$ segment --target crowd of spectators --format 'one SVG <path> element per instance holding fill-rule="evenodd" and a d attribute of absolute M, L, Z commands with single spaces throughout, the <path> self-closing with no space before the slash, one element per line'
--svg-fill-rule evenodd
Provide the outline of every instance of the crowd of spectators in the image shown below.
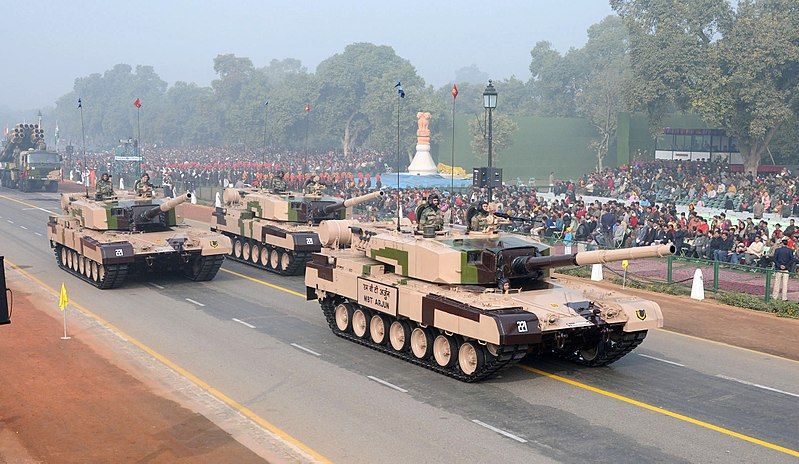
<path fill-rule="evenodd" d="M 513 222 L 511 227 L 517 231 L 568 242 L 586 242 L 605 247 L 629 247 L 672 242 L 682 256 L 758 266 L 772 266 L 776 250 L 782 247 L 799 248 L 799 233 L 793 220 L 770 228 L 762 214 L 770 212 L 782 217 L 799 216 L 799 197 L 796 178 L 786 169 L 770 174 L 755 176 L 732 171 L 728 165 L 702 162 L 664 162 L 660 161 L 607 169 L 599 173 L 587 173 L 576 180 L 557 180 L 552 173 L 546 189 L 555 194 L 555 199 L 544 200 L 535 185 L 509 185 L 494 190 L 493 203 L 506 214 L 529 220 Z M 153 175 L 155 184 L 177 192 L 205 186 L 219 187 L 268 184 L 276 172 L 283 171 L 289 189 L 299 190 L 311 176 L 318 175 L 330 194 L 343 197 L 359 195 L 382 187 L 381 173 L 390 172 L 390 155 L 371 151 L 356 151 L 347 156 L 333 152 L 307 154 L 288 152 L 242 154 L 235 150 L 215 148 L 191 149 L 149 149 L 143 163 L 113 163 L 113 153 L 96 153 L 88 157 L 85 170 L 80 158 L 74 159 L 71 168 L 73 178 L 107 171 L 133 179 L 145 170 Z M 442 196 L 441 208 L 447 223 L 465 225 L 468 207 L 485 197 L 485 192 L 477 188 L 451 192 L 421 188 L 392 190 L 379 201 L 365 205 L 357 211 L 366 221 L 395 218 L 398 200 L 404 216 L 414 221 L 416 208 L 433 192 Z M 720 210 L 752 213 L 747 219 L 730 219 L 724 212 L 705 218 L 695 208 L 723 198 Z M 615 198 L 626 201 L 584 202 L 583 195 Z M 677 204 L 687 205 L 687 212 L 677 213 Z"/>

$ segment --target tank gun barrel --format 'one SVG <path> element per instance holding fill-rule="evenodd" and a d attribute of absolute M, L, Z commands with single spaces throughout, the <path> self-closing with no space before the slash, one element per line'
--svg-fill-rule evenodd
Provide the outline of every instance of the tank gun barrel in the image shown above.
<path fill-rule="evenodd" d="M 571 265 L 585 265 L 600 264 L 631 259 L 639 259 L 669 256 L 676 251 L 673 244 L 640 247 L 608 250 L 599 250 L 580 252 L 569 254 L 549 256 L 536 256 L 518 257 L 513 260 L 512 266 L 516 272 L 530 272 L 536 269 L 545 269 Z"/>
<path fill-rule="evenodd" d="M 191 199 L 191 193 L 188 192 L 183 195 L 169 200 L 159 205 L 142 212 L 139 216 L 143 222 L 150 221 L 162 212 L 166 212 Z"/>
<path fill-rule="evenodd" d="M 384 193 L 381 189 L 367 194 L 351 198 L 332 204 L 327 205 L 322 208 L 322 212 L 326 215 L 338 210 L 358 205 L 378 198 L 384 195 Z"/>

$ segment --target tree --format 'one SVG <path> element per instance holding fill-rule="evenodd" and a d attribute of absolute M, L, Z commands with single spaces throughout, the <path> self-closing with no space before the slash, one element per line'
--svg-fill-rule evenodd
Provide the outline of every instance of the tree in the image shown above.
<path fill-rule="evenodd" d="M 670 107 L 695 110 L 709 122 L 716 124 L 738 140 L 746 171 L 754 173 L 781 126 L 799 113 L 799 4 L 791 0 L 740 0 L 734 10 L 725 0 L 612 0 L 611 5 L 624 19 L 630 31 L 633 97 L 646 110 L 656 125 Z"/>
<path fill-rule="evenodd" d="M 597 129 L 598 137 L 591 142 L 590 146 L 597 154 L 597 170 L 601 172 L 611 142 L 616 136 L 618 114 L 628 109 L 624 96 L 624 92 L 629 76 L 628 40 L 626 28 L 618 16 L 608 16 L 599 23 L 592 25 L 588 31 L 588 41 L 582 49 L 569 52 L 578 56 L 585 69 L 578 84 L 580 89 L 575 96 L 576 113 L 587 119 Z"/>
<path fill-rule="evenodd" d="M 513 137 L 518 129 L 517 123 L 510 117 L 503 113 L 492 115 L 493 122 L 492 127 L 492 159 L 495 163 L 499 158 L 502 151 L 513 145 Z M 471 147 L 473 152 L 481 159 L 487 160 L 488 148 L 488 134 L 486 124 L 487 120 L 485 121 L 478 117 L 476 117 L 469 122 L 469 129 L 472 136 Z"/>
<path fill-rule="evenodd" d="M 529 67 L 532 77 L 528 84 L 531 88 L 537 114 L 545 116 L 573 117 L 576 115 L 575 98 L 581 78 L 580 62 L 574 54 L 568 52 L 564 57 L 556 50 L 554 50 L 549 42 L 543 41 L 537 43 L 531 52 L 531 62 Z"/>
<path fill-rule="evenodd" d="M 379 46 L 369 43 L 354 43 L 346 47 L 344 51 L 325 60 L 317 67 L 316 76 L 320 86 L 318 103 L 320 123 L 319 130 L 325 130 L 324 136 L 331 139 L 337 137 L 346 156 L 353 148 L 367 144 L 377 149 L 390 150 L 396 144 L 396 94 L 394 87 L 397 81 L 402 81 L 406 93 L 410 99 L 419 94 L 425 84 L 409 61 L 398 56 L 390 46 Z M 400 124 L 407 131 L 412 127 L 417 108 L 409 109 L 406 100 L 405 111 L 400 114 Z"/>
<path fill-rule="evenodd" d="M 469 66 L 462 67 L 455 71 L 455 82 L 463 84 L 469 83 L 470 84 L 481 85 L 485 85 L 485 84 L 489 78 L 488 74 L 480 70 L 476 64 L 472 64 Z"/>

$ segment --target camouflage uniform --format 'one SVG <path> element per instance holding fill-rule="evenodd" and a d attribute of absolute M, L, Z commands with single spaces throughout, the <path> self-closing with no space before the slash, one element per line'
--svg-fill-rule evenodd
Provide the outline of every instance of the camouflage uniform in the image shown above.
<path fill-rule="evenodd" d="M 311 182 L 305 185 L 305 194 L 321 195 L 324 191 L 326 185 L 316 182 Z"/>
<path fill-rule="evenodd" d="M 96 182 L 96 193 L 98 197 L 105 198 L 109 198 L 114 196 L 113 186 L 110 180 L 105 180 L 101 179 Z"/>
<path fill-rule="evenodd" d="M 152 196 L 153 192 L 153 185 L 148 181 L 144 181 L 140 180 L 136 182 L 134 189 L 137 195 L 142 196 Z"/>
<path fill-rule="evenodd" d="M 484 211 L 479 211 L 471 218 L 470 225 L 470 230 L 475 231 L 482 231 L 486 229 L 489 223 L 488 213 Z"/>
<path fill-rule="evenodd" d="M 277 178 L 272 179 L 270 189 L 276 192 L 282 192 L 286 190 L 287 186 L 283 178 L 279 178 L 275 177 Z"/>
<path fill-rule="evenodd" d="M 442 230 L 444 221 L 442 213 L 439 209 L 432 205 L 428 205 L 422 210 L 419 218 L 418 219 L 419 228 L 423 229 L 427 226 L 434 226 L 436 230 Z"/>

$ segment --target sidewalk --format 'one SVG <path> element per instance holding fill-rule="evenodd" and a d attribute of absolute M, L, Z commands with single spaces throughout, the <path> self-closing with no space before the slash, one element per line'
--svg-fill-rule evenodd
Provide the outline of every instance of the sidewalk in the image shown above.
<path fill-rule="evenodd" d="M 56 462 L 61 463 L 106 463 L 119 462 L 174 463 L 260 463 L 264 461 L 205 417 L 153 392 L 151 388 L 110 362 L 83 341 L 92 339 L 88 334 L 64 341 L 59 338 L 63 330 L 57 311 L 41 309 L 54 303 L 34 293 L 27 293 L 17 284 L 14 296 L 13 324 L 0 327 L 0 463 Z"/>

